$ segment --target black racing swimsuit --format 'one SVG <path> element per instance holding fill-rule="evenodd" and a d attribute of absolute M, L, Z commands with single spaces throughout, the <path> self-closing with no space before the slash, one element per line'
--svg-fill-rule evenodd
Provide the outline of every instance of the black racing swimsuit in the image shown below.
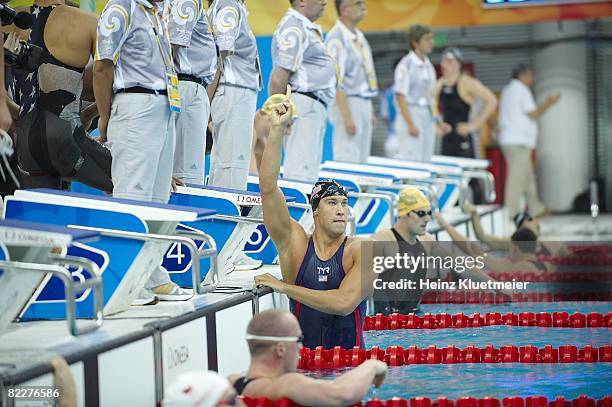
<path fill-rule="evenodd" d="M 420 280 L 425 278 L 428 269 L 422 265 L 412 273 L 406 269 L 391 269 L 380 274 L 380 278 L 385 282 L 399 282 L 405 279 L 416 282 L 416 289 L 390 290 L 376 290 L 374 294 L 375 312 L 388 315 L 392 313 L 396 313 L 407 314 L 415 311 L 421 299 L 423 291 L 420 287 Z M 399 252 L 402 257 L 404 253 L 416 258 L 426 256 L 426 252 L 422 243 L 417 239 L 416 244 L 410 244 L 392 227 L 392 231 L 399 246 Z"/>
<path fill-rule="evenodd" d="M 444 121 L 452 127 L 452 131 L 442 138 L 442 155 L 472 158 L 475 157 L 473 142 L 471 134 L 466 137 L 462 136 L 457 133 L 457 124 L 462 122 L 467 123 L 469 119 L 470 105 L 461 98 L 458 91 L 458 81 L 452 86 L 443 86 L 440 93 L 439 102 L 440 112 Z"/>
<path fill-rule="evenodd" d="M 242 395 L 247 385 L 253 381 L 258 379 L 260 378 L 247 378 L 246 376 L 242 376 L 235 381 L 233 386 L 236 391 L 237 395 Z"/>

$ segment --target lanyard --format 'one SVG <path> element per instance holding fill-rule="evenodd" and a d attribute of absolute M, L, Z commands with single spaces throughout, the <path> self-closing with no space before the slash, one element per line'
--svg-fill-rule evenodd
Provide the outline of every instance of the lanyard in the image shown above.
<path fill-rule="evenodd" d="M 148 19 L 155 35 L 156 40 L 165 66 L 167 70 L 175 71 L 173 62 L 172 45 L 171 47 L 169 33 L 167 27 L 167 25 L 163 25 L 163 33 L 165 36 L 168 44 L 169 54 L 169 62 L 166 61 L 166 57 L 167 55 L 160 39 L 159 29 L 160 29 L 159 23 L 160 23 L 156 13 L 154 13 L 156 24 L 154 24 L 151 18 L 150 14 L 144 6 L 140 5 Z"/>

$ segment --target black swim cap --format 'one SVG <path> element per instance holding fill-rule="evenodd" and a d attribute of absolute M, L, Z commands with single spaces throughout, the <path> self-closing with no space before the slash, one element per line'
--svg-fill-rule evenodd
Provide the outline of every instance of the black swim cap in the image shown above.
<path fill-rule="evenodd" d="M 347 192 L 342 185 L 335 181 L 330 179 L 317 181 L 312 189 L 310 201 L 311 205 L 313 211 L 318 207 L 320 200 L 326 197 L 335 196 L 342 196 L 347 197 Z"/>

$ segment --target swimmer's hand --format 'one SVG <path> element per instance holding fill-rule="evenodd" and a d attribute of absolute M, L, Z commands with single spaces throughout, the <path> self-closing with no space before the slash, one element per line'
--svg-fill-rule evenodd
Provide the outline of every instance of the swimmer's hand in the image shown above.
<path fill-rule="evenodd" d="M 278 104 L 271 107 L 270 117 L 271 127 L 289 128 L 293 123 L 293 108 L 291 104 L 291 88 L 288 84 L 287 87 L 286 100 Z"/>
<path fill-rule="evenodd" d="M 257 286 L 263 285 L 269 287 L 275 291 L 279 293 L 283 293 L 286 286 L 286 284 L 269 273 L 264 273 L 266 274 L 257 275 L 254 279 Z"/>
<path fill-rule="evenodd" d="M 174 176 L 173 175 L 171 184 L 172 190 L 172 192 L 176 192 L 177 188 L 177 186 L 185 186 L 185 184 L 178 178 Z"/>
<path fill-rule="evenodd" d="M 376 360 L 371 359 L 367 362 L 371 362 L 375 365 L 373 367 L 375 370 L 375 376 L 372 383 L 376 388 L 380 388 L 384 382 L 386 378 L 388 368 L 387 367 L 386 363 Z"/>

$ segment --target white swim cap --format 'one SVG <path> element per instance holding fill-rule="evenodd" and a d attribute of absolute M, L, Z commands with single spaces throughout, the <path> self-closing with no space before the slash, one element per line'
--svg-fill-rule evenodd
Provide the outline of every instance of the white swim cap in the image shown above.
<path fill-rule="evenodd" d="M 181 374 L 171 385 L 166 388 L 164 399 L 162 403 L 162 407 L 214 407 L 222 397 L 224 393 L 230 385 L 227 379 L 218 373 L 211 371 L 205 371 L 203 372 L 190 372 Z"/>

